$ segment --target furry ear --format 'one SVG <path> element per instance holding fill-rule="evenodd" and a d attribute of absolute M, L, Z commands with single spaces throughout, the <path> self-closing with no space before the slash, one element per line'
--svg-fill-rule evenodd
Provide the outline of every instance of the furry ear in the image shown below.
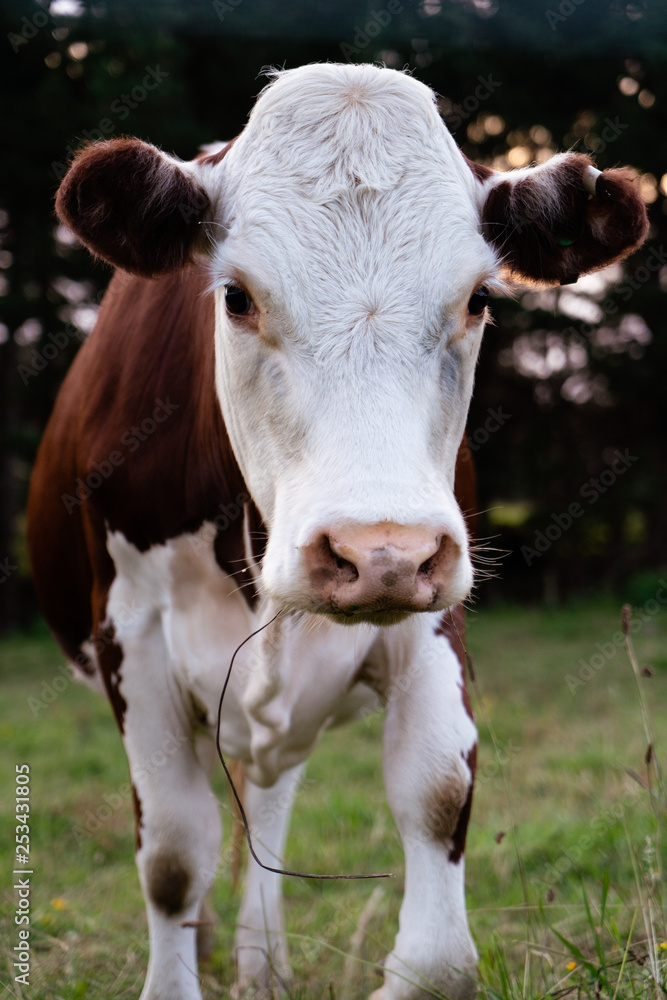
<path fill-rule="evenodd" d="M 482 230 L 484 236 L 499 252 L 506 267 L 520 278 L 544 284 L 564 284 L 576 281 L 580 274 L 595 270 L 627 256 L 639 247 L 646 237 L 648 229 L 646 208 L 629 171 L 624 169 L 598 171 L 587 156 L 574 153 L 556 155 L 541 166 L 502 173 L 470 163 L 473 173 L 483 187 Z"/>
<path fill-rule="evenodd" d="M 77 154 L 57 193 L 56 211 L 59 218 L 93 254 L 116 266 L 145 277 L 152 277 L 182 267 L 190 261 L 202 236 L 200 224 L 211 206 L 206 191 L 181 165 L 150 145 L 135 139 L 116 139 L 89 144 Z"/>

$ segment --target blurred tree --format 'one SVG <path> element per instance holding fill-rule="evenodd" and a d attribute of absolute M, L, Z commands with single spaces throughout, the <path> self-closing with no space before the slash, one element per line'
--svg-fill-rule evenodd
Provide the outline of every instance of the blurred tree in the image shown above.
<path fill-rule="evenodd" d="M 49 5 L 7 0 L 0 21 L 6 53 L 0 63 L 0 106 L 6 139 L 0 174 L 0 487 L 0 629 L 25 623 L 33 612 L 24 542 L 23 510 L 32 460 L 45 422 L 67 367 L 92 323 L 110 271 L 92 260 L 56 225 L 51 200 L 74 149 L 85 141 L 132 133 L 189 159 L 201 144 L 239 133 L 261 85 L 261 67 L 324 60 L 382 61 L 397 68 L 407 66 L 440 94 L 441 111 L 467 155 L 504 169 L 542 159 L 563 147 L 592 152 L 601 168 L 627 162 L 643 172 L 642 188 L 653 219 L 650 241 L 625 267 L 546 294 L 522 290 L 495 303 L 496 326 L 487 333 L 468 427 L 476 434 L 481 506 L 488 509 L 488 531 L 514 552 L 504 563 L 502 593 L 531 598 L 605 582 L 618 584 L 636 570 L 667 565 L 667 536 L 663 514 L 665 398 L 661 387 L 667 346 L 660 333 L 667 260 L 662 257 L 667 225 L 666 106 L 667 6 L 616 0 L 505 0 L 401 0 L 296 2 L 279 8 L 269 0 L 199 0 L 160 2 L 55 0 Z M 594 503 L 580 495 L 583 486 L 610 466 L 617 449 L 638 457 Z M 532 561 L 521 554 L 576 500 L 586 512 Z M 490 410 L 512 415 L 495 431 L 486 430 Z"/>

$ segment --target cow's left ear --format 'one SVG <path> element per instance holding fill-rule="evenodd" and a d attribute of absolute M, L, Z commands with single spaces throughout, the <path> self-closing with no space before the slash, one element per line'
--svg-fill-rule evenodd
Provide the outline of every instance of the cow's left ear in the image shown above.
<path fill-rule="evenodd" d="M 625 257 L 638 248 L 645 239 L 648 229 L 646 209 L 631 173 L 625 169 L 597 170 L 587 155 L 568 153 L 555 156 L 541 166 L 503 173 L 468 162 L 481 187 L 483 236 L 499 251 L 505 266 L 519 278 L 543 284 L 566 284 L 577 280 L 578 276 Z"/>

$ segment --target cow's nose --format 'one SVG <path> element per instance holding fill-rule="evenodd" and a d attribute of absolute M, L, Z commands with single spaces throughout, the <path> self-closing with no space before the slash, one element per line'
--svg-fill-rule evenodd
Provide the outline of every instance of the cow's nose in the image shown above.
<path fill-rule="evenodd" d="M 461 555 L 460 547 L 449 534 L 425 527 L 405 526 L 385 522 L 371 525 L 350 525 L 324 533 L 306 548 L 305 555 L 310 585 L 317 600 L 326 604 L 331 611 L 350 615 L 367 613 L 425 611 L 440 605 L 439 599 L 448 586 Z"/>

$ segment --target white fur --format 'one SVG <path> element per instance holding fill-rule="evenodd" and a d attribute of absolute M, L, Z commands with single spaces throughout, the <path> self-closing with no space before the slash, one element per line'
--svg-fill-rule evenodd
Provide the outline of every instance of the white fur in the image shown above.
<path fill-rule="evenodd" d="M 497 273 L 496 255 L 479 233 L 475 180 L 439 116 L 430 90 L 409 76 L 376 67 L 318 65 L 279 74 L 256 104 L 246 129 L 218 167 L 201 169 L 223 230 L 213 229 L 217 243 L 210 263 L 216 290 L 216 380 L 225 422 L 243 473 L 271 533 L 262 573 L 266 590 L 284 607 L 304 607 L 304 589 L 299 574 L 299 549 L 337 524 L 387 522 L 430 526 L 455 538 L 463 555 L 441 607 L 465 598 L 473 582 L 464 523 L 453 496 L 454 463 L 464 428 L 484 319 L 466 317 L 470 295 Z M 247 335 L 225 313 L 224 284 L 242 280 L 262 314 L 263 335 Z"/>
<path fill-rule="evenodd" d="M 397 944 L 387 962 L 387 978 L 382 998 L 420 996 L 418 987 L 408 990 L 402 976 L 415 983 L 435 975 L 455 996 L 468 997 L 474 949 L 468 934 L 463 897 L 463 865 L 449 862 L 447 843 L 434 842 L 428 830 L 426 797 L 439 788 L 465 789 L 471 777 L 462 759 L 475 741 L 475 729 L 462 707 L 459 665 L 446 639 L 435 634 L 438 615 L 427 614 L 385 630 L 365 625 L 344 627 L 311 615 L 286 616 L 245 645 L 238 655 L 223 710 L 221 740 L 224 753 L 244 760 L 253 783 L 247 797 L 249 817 L 258 849 L 269 864 L 281 861 L 299 769 L 326 727 L 378 707 L 375 691 L 354 679 L 364 662 L 389 708 L 385 738 L 385 783 L 407 854 L 406 894 Z M 108 600 L 108 618 L 123 653 L 118 691 L 126 701 L 124 743 L 142 811 L 141 846 L 137 859 L 149 916 L 151 958 L 142 1000 L 198 1000 L 194 930 L 180 926 L 184 920 L 195 920 L 217 869 L 220 829 L 217 807 L 208 784 L 208 766 L 197 744 L 197 733 L 214 737 L 219 695 L 232 653 L 240 641 L 273 614 L 268 603 L 251 615 L 233 580 L 216 565 L 207 525 L 195 536 L 184 536 L 141 553 L 118 532 L 107 535 L 107 545 L 117 571 Z M 251 861 L 237 935 L 239 990 L 251 979 L 265 982 L 271 971 L 254 949 L 259 940 L 272 942 L 274 967 L 286 975 L 288 957 L 281 912 L 280 878 L 255 868 Z M 175 852 L 193 875 L 186 912 L 169 918 L 151 901 L 146 874 L 151 858 L 163 851 Z M 123 613 L 128 604 L 143 611 L 130 617 Z M 317 867 L 317 845 L 313 845 L 312 867 Z"/>

